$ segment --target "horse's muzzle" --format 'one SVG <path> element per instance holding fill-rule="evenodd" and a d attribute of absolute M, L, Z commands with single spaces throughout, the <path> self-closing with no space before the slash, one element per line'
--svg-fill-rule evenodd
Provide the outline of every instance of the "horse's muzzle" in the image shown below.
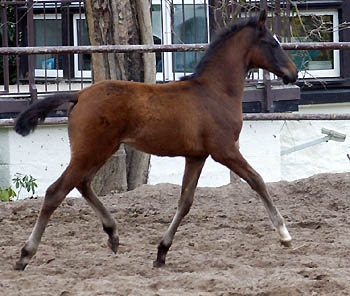
<path fill-rule="evenodd" d="M 282 81 L 283 79 L 284 84 L 295 83 L 297 81 L 298 77 L 298 72 L 295 72 L 295 74 L 287 74 L 282 76 Z"/>

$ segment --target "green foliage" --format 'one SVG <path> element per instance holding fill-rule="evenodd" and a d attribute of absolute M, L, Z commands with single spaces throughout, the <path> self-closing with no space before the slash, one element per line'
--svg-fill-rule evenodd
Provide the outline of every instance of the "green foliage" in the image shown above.
<path fill-rule="evenodd" d="M 30 175 L 25 175 L 18 173 L 16 173 L 14 178 L 12 180 L 15 185 L 16 189 L 18 190 L 17 194 L 17 198 L 19 197 L 20 193 L 23 188 L 27 190 L 27 192 L 32 192 L 33 196 L 35 194 L 35 190 L 37 187 L 36 179 L 34 178 Z"/>
<path fill-rule="evenodd" d="M 16 173 L 14 178 L 12 180 L 13 183 L 17 191 L 17 193 L 11 186 L 3 188 L 0 187 L 0 201 L 5 202 L 12 201 L 15 197 L 19 198 L 22 189 L 24 189 L 28 192 L 31 192 L 34 196 L 37 186 L 36 179 L 34 178 L 30 175 L 25 175 L 18 173 Z"/>
<path fill-rule="evenodd" d="M 0 201 L 3 202 L 7 202 L 12 200 L 16 195 L 15 191 L 13 190 L 11 186 L 3 189 L 0 186 Z"/>

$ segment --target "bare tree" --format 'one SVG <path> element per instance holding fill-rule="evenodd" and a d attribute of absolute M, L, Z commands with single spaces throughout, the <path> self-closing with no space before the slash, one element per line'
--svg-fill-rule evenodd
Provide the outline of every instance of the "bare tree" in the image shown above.
<path fill-rule="evenodd" d="M 98 1 L 86 0 L 85 4 L 86 8 L 86 15 L 91 45 L 126 44 L 153 44 L 153 40 L 149 2 L 144 0 L 100 0 Z M 110 159 L 98 173 L 93 183 L 94 188 L 97 194 L 106 194 L 114 190 L 119 191 L 131 190 L 142 184 L 147 183 L 149 168 L 150 156 L 125 145 L 122 145 L 120 149 Z M 137 53 L 117 54 L 112 53 L 104 54 L 96 53 L 92 55 L 92 65 L 93 81 L 96 82 L 103 80 L 114 79 L 154 83 L 156 74 L 155 57 L 154 53 L 141 54 Z"/>

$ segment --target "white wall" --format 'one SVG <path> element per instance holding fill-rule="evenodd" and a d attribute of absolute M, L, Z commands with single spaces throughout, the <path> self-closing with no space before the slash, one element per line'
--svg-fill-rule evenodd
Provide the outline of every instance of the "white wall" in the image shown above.
<path fill-rule="evenodd" d="M 62 125 L 58 126 L 39 126 L 35 132 L 25 137 L 23 137 L 15 133 L 12 128 L 8 128 L 0 127 L 0 186 L 8 186 L 16 173 L 31 175 L 37 179 L 38 189 L 37 191 L 38 195 L 44 195 L 46 188 L 58 178 L 68 164 L 70 159 L 70 155 L 69 144 L 66 126 Z M 79 196 L 79 192 L 75 190 L 69 196 Z M 29 196 L 23 190 L 21 196 Z"/>
<path fill-rule="evenodd" d="M 282 149 L 286 149 L 316 139 L 326 136 L 321 133 L 321 128 L 331 129 L 344 134 L 347 136 L 343 143 L 332 141 L 314 146 L 301 151 L 292 153 L 282 157 L 281 165 L 282 169 L 282 179 L 291 180 L 307 177 L 316 173 L 327 173 L 346 172 L 350 171 L 350 162 L 347 156 L 350 151 L 350 121 L 309 121 L 301 122 L 289 121 L 285 123 L 282 135 L 281 144 Z M 300 106 L 300 113 L 350 113 L 350 103 L 341 103 L 339 104 L 330 104 L 316 105 Z"/>
<path fill-rule="evenodd" d="M 248 161 L 263 177 L 268 182 L 283 180 L 293 180 L 308 177 L 314 174 L 330 172 L 345 172 L 350 171 L 350 162 L 347 156 L 350 151 L 350 124 L 346 121 L 245 121 L 243 127 L 240 139 L 240 148 L 243 155 Z M 37 193 L 43 196 L 47 187 L 58 178 L 69 162 L 70 154 L 66 126 L 39 126 L 35 132 L 26 137 L 19 136 L 10 128 L 0 127 L 0 186 L 6 186 L 10 184 L 12 178 L 17 172 L 35 177 L 39 186 Z M 149 184 L 166 183 L 181 184 L 184 167 L 184 158 L 152 157 Z M 229 183 L 229 170 L 208 158 L 199 182 L 199 186 L 219 186 Z M 326 136 L 320 133 L 322 127 L 346 134 L 347 138 L 344 143 L 334 142 L 323 143 L 285 156 L 280 156 L 280 151 Z M 300 112 L 309 113 L 350 113 L 350 104 L 333 104 L 325 105 L 300 106 Z M 75 190 L 69 196 L 79 196 L 79 193 Z"/>
<path fill-rule="evenodd" d="M 347 156 L 350 151 L 350 123 L 346 121 L 245 121 L 243 127 L 240 138 L 240 151 L 254 169 L 261 174 L 266 182 L 273 182 L 283 180 L 290 181 L 311 176 L 320 173 L 350 172 L 350 162 Z M 152 166 L 149 180 L 151 184 L 166 182 L 181 184 L 184 164 L 184 160 L 158 157 L 152 157 Z M 199 181 L 199 186 L 220 186 L 229 183 L 229 170 L 209 158 Z M 322 128 L 330 129 L 347 135 L 345 142 L 341 143 L 332 141 L 314 146 L 288 155 L 280 156 L 280 151 L 327 136 L 321 133 Z M 345 103 L 335 104 L 310 105 L 300 106 L 300 113 L 350 113 L 350 103 Z"/>

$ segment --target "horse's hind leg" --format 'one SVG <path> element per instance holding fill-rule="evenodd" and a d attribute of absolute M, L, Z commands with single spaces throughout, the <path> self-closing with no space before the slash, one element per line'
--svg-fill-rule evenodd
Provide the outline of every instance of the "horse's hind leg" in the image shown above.
<path fill-rule="evenodd" d="M 77 188 L 93 209 L 101 221 L 103 226 L 104 231 L 108 234 L 109 238 L 108 240 L 108 244 L 112 251 L 116 254 L 119 244 L 119 239 L 117 233 L 115 220 L 114 220 L 109 212 L 97 197 L 95 193 L 91 187 L 91 182 L 96 173 L 92 173 L 83 180 L 77 187 Z"/>
<path fill-rule="evenodd" d="M 256 191 L 260 196 L 272 222 L 279 234 L 281 243 L 286 246 L 290 246 L 292 239 L 287 229 L 283 218 L 274 204 L 268 192 L 265 184 L 262 178 L 248 163 L 243 157 L 237 147 L 229 147 L 232 149 L 224 149 L 224 152 L 217 152 L 211 156 L 216 160 L 226 166 L 246 181 L 250 185 L 252 189 Z"/>
<path fill-rule="evenodd" d="M 181 195 L 176 213 L 168 229 L 164 235 L 158 247 L 157 259 L 154 262 L 154 267 L 160 267 L 164 266 L 167 253 L 172 243 L 175 234 L 183 218 L 186 216 L 190 209 L 193 202 L 193 198 L 200 174 L 204 165 L 206 158 L 195 159 L 187 158 L 186 159 L 185 171 L 184 175 L 182 185 Z"/>
<path fill-rule="evenodd" d="M 48 223 L 50 217 L 55 210 L 62 202 L 66 196 L 75 186 L 81 182 L 82 177 L 84 174 L 84 170 L 82 170 L 72 162 L 71 162 L 67 168 L 56 182 L 55 182 L 47 189 L 43 204 L 42 205 L 40 213 L 32 232 L 24 246 L 21 250 L 21 255 L 14 268 L 17 270 L 24 270 L 24 269 L 36 252 L 42 236 Z"/>

